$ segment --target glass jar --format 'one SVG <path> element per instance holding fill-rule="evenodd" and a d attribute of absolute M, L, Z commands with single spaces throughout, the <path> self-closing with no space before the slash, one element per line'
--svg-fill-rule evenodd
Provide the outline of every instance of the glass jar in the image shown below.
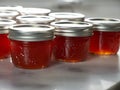
<path fill-rule="evenodd" d="M 119 43 L 120 35 L 119 37 L 120 33 L 120 21 L 119 19 L 107 18 L 89 18 L 85 20 L 88 22 L 90 22 L 94 24 L 93 31 L 94 29 L 94 34 L 91 38 L 90 43 L 90 47 L 89 52 L 94 54 L 101 55 L 113 55 L 117 54 L 117 53 L 119 49 Z"/>
<path fill-rule="evenodd" d="M 52 22 L 51 25 L 55 26 L 56 30 L 55 31 L 54 48 L 53 55 L 54 53 L 55 60 L 67 62 L 74 62 L 72 63 L 77 62 L 84 61 L 87 57 L 88 53 L 89 43 L 90 36 L 92 35 L 92 31 L 90 29 L 92 26 L 92 24 L 84 22 L 62 21 L 58 21 L 56 22 Z"/>
<path fill-rule="evenodd" d="M 18 22 L 18 23 L 25 24 L 45 24 L 49 25 L 51 22 L 55 20 L 55 18 L 54 17 L 46 16 L 32 15 L 24 15 L 20 16 L 16 17 L 16 18 Z"/>
<path fill-rule="evenodd" d="M 11 20 L 4 19 L 0 19 L 0 58 L 1 60 L 5 58 L 8 58 L 10 55 L 10 42 L 7 36 L 8 36 L 9 28 L 9 26 L 15 24 L 15 21 Z"/>
<path fill-rule="evenodd" d="M 84 15 L 80 13 L 66 12 L 53 12 L 55 13 L 51 13 L 48 15 L 56 18 L 56 21 L 60 20 L 64 20 L 77 21 L 84 21 L 85 15 Z"/>
<path fill-rule="evenodd" d="M 11 55 L 13 64 L 17 67 L 27 69 L 38 69 L 48 67 L 50 65 L 52 49 L 52 42 L 54 37 L 53 33 L 54 31 L 54 27 L 46 25 L 38 25 L 22 24 L 17 24 L 19 25 L 15 25 L 10 28 L 11 29 L 9 33 L 9 37 L 11 42 Z"/>
<path fill-rule="evenodd" d="M 24 8 L 20 10 L 22 11 L 20 11 L 22 15 L 47 15 L 52 11 L 50 9 L 42 8 L 34 8 L 28 7 L 30 8 L 24 7 Z"/>

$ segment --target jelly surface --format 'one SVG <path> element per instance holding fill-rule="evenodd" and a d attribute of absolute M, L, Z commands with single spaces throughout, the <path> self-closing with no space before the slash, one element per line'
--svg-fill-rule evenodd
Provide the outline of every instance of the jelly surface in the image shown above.
<path fill-rule="evenodd" d="M 10 53 L 10 42 L 8 38 L 7 37 L 8 34 L 0 34 L 0 59 L 3 59 L 9 57 Z"/>
<path fill-rule="evenodd" d="M 36 69 L 48 67 L 50 63 L 52 50 L 52 42 L 51 40 L 45 41 L 33 42 L 19 41 L 11 40 L 11 52 L 12 60 L 13 64 L 17 67 L 28 69 Z"/>
<path fill-rule="evenodd" d="M 56 36 L 55 40 L 54 41 L 54 55 L 56 60 L 60 61 L 69 62 L 74 62 L 72 63 L 77 62 L 84 61 L 87 57 L 89 45 L 89 38 L 91 37 L 70 37 L 60 36 Z"/>
<path fill-rule="evenodd" d="M 119 40 L 120 36 L 119 38 L 119 32 L 106 32 L 98 31 L 94 31 L 94 35 L 91 37 L 90 42 L 90 51 L 89 49 L 90 53 L 101 55 L 112 55 L 117 54 L 117 53 L 119 49 Z"/>

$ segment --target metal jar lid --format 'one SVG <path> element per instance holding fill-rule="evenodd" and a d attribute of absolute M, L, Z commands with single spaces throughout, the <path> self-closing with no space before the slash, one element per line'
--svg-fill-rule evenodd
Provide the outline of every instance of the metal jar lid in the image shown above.
<path fill-rule="evenodd" d="M 54 38 L 54 30 L 55 28 L 51 26 L 47 25 L 38 25 L 30 24 L 32 25 L 28 24 L 16 24 L 18 25 L 14 25 L 10 27 L 9 38 L 13 40 L 24 41 L 41 41 L 50 40 Z"/>
<path fill-rule="evenodd" d="M 9 27 L 17 22 L 13 21 L 15 20 L 2 19 L 0 19 L 0 34 L 8 33 L 9 31 Z"/>
<path fill-rule="evenodd" d="M 53 17 L 47 16 L 33 15 L 21 15 L 23 16 L 19 16 L 15 18 L 21 23 L 26 24 L 24 23 L 29 24 L 29 23 L 32 24 L 47 24 L 55 20 L 55 18 Z"/>
<path fill-rule="evenodd" d="M 92 23 L 94 25 L 93 29 L 94 28 L 99 31 L 106 31 L 111 32 L 109 31 L 113 32 L 114 31 L 115 32 L 120 31 L 120 20 L 119 19 L 109 18 L 99 18 L 95 17 L 97 18 L 87 18 L 85 21 Z"/>
<path fill-rule="evenodd" d="M 55 26 L 56 30 L 55 31 L 55 35 L 68 36 L 72 37 L 85 36 L 91 36 L 93 34 L 91 28 L 92 28 L 92 24 L 90 23 L 83 22 L 71 21 L 59 21 L 55 22 L 52 22 L 51 25 Z"/>
<path fill-rule="evenodd" d="M 0 17 L 3 18 L 7 19 L 11 19 L 16 16 L 20 14 L 16 11 L 12 10 L 0 10 Z"/>
<path fill-rule="evenodd" d="M 50 9 L 42 8 L 22 8 L 24 9 L 20 9 L 22 10 L 20 11 L 22 15 L 46 15 L 50 13 L 52 11 Z"/>
<path fill-rule="evenodd" d="M 72 20 L 79 21 L 83 21 L 85 17 L 86 16 L 80 13 L 76 13 L 68 12 L 53 12 L 55 13 L 51 13 L 48 15 L 54 17 L 58 20 Z"/>

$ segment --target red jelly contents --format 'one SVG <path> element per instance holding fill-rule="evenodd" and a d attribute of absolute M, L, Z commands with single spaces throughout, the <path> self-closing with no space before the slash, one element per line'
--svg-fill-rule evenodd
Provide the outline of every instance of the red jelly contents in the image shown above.
<path fill-rule="evenodd" d="M 56 36 L 54 43 L 54 51 L 55 59 L 60 61 L 71 62 L 79 62 L 85 60 L 87 57 L 89 45 L 89 38 L 91 37 L 70 37 L 60 36 Z"/>
<path fill-rule="evenodd" d="M 52 40 L 44 41 L 29 42 L 23 41 L 19 41 L 11 40 L 11 49 L 12 61 L 16 67 L 18 67 L 28 69 L 36 69 L 48 67 L 50 63 L 52 50 Z"/>
<path fill-rule="evenodd" d="M 98 31 L 94 31 L 94 35 L 91 37 L 90 42 L 90 52 L 94 54 L 105 55 L 109 55 L 116 54 L 119 48 L 119 32 L 106 32 Z"/>
<path fill-rule="evenodd" d="M 1 41 L 0 46 L 0 59 L 3 59 L 9 57 L 10 53 L 10 42 L 8 38 L 7 37 L 8 34 L 0 34 L 0 43 Z"/>

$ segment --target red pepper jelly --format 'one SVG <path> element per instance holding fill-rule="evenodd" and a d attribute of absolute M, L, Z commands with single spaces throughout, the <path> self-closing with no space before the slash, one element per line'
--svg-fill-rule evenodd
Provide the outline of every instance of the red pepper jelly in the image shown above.
<path fill-rule="evenodd" d="M 10 55 L 10 42 L 7 36 L 8 36 L 9 29 L 8 29 L 10 25 L 11 25 L 15 24 L 15 21 L 11 20 L 4 19 L 0 19 L 0 59 L 8 58 Z"/>
<path fill-rule="evenodd" d="M 101 55 L 113 55 L 117 54 L 117 53 L 119 49 L 119 43 L 120 35 L 119 37 L 120 33 L 120 29 L 119 27 L 120 25 L 120 21 L 119 19 L 107 18 L 89 18 L 85 20 L 94 24 L 93 31 L 94 29 L 94 35 L 91 37 L 90 42 L 90 47 L 89 52 L 94 54 Z"/>
<path fill-rule="evenodd" d="M 54 40 L 54 51 L 53 51 L 55 59 L 59 61 L 69 62 L 73 63 L 83 61 L 87 58 L 88 51 L 89 45 L 89 41 L 91 34 L 92 36 L 92 31 L 90 29 L 92 26 L 92 24 L 87 23 L 83 22 L 79 22 L 67 21 L 57 21 L 59 22 L 54 22 L 50 24 L 53 25 L 56 27 L 55 33 L 55 37 L 56 36 Z"/>
<path fill-rule="evenodd" d="M 27 69 L 38 69 L 48 67 L 50 65 L 52 49 L 52 42 L 54 37 L 53 33 L 54 31 L 54 27 L 46 25 L 37 25 L 23 24 L 20 24 L 16 25 L 12 27 L 11 28 L 11 32 L 10 30 L 9 36 L 11 43 L 11 55 L 13 64 L 17 67 Z"/>

